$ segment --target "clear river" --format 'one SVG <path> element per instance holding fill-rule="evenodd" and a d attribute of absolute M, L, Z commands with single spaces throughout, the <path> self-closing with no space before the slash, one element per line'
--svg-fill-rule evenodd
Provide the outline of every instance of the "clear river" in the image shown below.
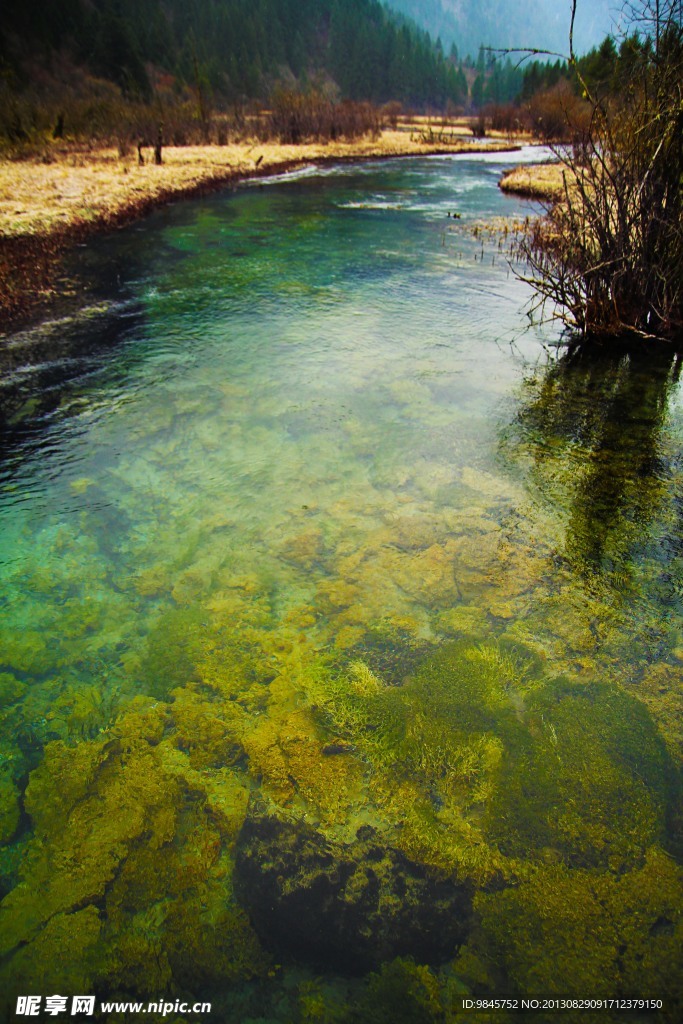
<path fill-rule="evenodd" d="M 515 274 L 515 233 L 539 208 L 499 192 L 501 170 L 540 154 L 528 148 L 520 153 L 425 158 L 311 169 L 179 204 L 75 250 L 63 286 L 83 298 L 68 315 L 5 337 L 0 348 L 0 980 L 12 1015 L 18 994 L 94 995 L 101 1021 L 139 1020 L 112 1004 L 143 999 L 148 1020 L 242 1024 L 410 1024 L 681 1019 L 683 944 L 683 397 L 676 358 L 652 350 L 568 352 L 556 322 L 530 319 L 531 288 Z M 509 1000 L 496 1014 L 464 1008 L 493 998 Z"/>

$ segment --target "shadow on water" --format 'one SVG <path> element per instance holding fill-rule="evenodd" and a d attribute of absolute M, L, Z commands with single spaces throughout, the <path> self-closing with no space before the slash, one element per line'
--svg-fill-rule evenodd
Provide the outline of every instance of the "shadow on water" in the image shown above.
<path fill-rule="evenodd" d="M 65 256 L 61 286 L 63 293 L 54 297 L 53 308 L 56 317 L 0 339 L 0 474 L 9 478 L 18 465 L 33 456 L 40 455 L 51 427 L 97 402 L 99 396 L 130 382 L 137 367 L 155 348 L 135 343 L 144 340 L 149 315 L 139 285 L 153 277 L 157 266 L 176 266 L 185 260 L 185 255 L 164 242 L 163 233 L 170 211 L 161 210 L 142 225 L 91 240 L 86 247 L 77 247 Z M 190 214 L 175 213 L 175 219 L 184 225 Z M 140 235 L 148 240 L 141 246 Z"/>
<path fill-rule="evenodd" d="M 675 513 L 676 451 L 667 447 L 666 428 L 671 400 L 680 380 L 681 358 L 669 350 L 641 346 L 630 350 L 570 351 L 525 383 L 526 395 L 503 443 L 512 460 L 522 467 L 532 491 L 553 516 L 563 516 L 564 543 L 562 552 L 573 570 L 586 580 L 621 582 L 638 556 L 657 554 L 646 550 L 657 532 L 659 546 L 680 548 L 680 537 L 674 525 L 681 512 Z M 665 519 L 664 537 L 655 525 Z"/>
<path fill-rule="evenodd" d="M 15 475 L 20 468 L 42 458 L 60 443 L 57 435 L 67 433 L 69 421 L 75 421 L 80 413 L 94 409 L 104 396 L 116 394 L 139 359 L 130 350 L 124 357 L 121 350 L 144 331 L 145 316 L 138 305 L 132 304 L 122 310 L 120 306 L 111 310 L 93 309 L 90 315 L 46 325 L 4 349 L 0 348 L 0 486 L 11 486 Z M 116 362 L 112 360 L 113 353 L 119 353 Z"/>

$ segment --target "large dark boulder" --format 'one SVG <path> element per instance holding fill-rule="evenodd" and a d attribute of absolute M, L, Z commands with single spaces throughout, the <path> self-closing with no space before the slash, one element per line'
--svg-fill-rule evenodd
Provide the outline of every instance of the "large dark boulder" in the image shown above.
<path fill-rule="evenodd" d="M 472 916 L 472 886 L 432 877 L 423 866 L 411 861 L 402 852 L 382 844 L 376 831 L 367 826 L 360 829 L 354 842 L 347 844 L 332 842 L 308 825 L 286 819 L 256 803 L 247 816 L 236 846 L 235 890 L 263 944 L 280 958 L 296 958 L 317 969 L 351 973 L 367 971 L 394 957 L 411 955 L 422 963 L 439 963 L 451 958 L 467 936 Z"/>

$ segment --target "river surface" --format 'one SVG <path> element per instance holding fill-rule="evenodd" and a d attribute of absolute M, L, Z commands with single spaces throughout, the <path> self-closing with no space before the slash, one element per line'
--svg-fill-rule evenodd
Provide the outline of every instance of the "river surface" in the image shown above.
<path fill-rule="evenodd" d="M 4 339 L 0 415 L 4 441 L 0 475 L 0 976 L 11 1007 L 22 992 L 169 1001 L 162 1019 L 243 1022 L 454 1022 L 473 1018 L 461 1001 L 492 996 L 664 1000 L 636 1019 L 677 1019 L 682 991 L 681 767 L 683 695 L 683 401 L 675 359 L 657 354 L 565 353 L 556 324 L 532 325 L 527 313 L 533 293 L 513 272 L 515 228 L 538 209 L 497 190 L 501 170 L 539 152 L 425 158 L 308 171 L 167 208 L 74 254 L 64 284 L 84 296 L 80 312 Z M 188 1010 L 203 999 L 213 1003 L 212 1018 Z M 596 1012 L 595 1020 L 622 1019 L 616 1006 Z M 528 1019 L 556 1020 L 554 1004 Z M 576 1006 L 560 1019 L 594 1019 Z M 132 1019 L 101 1008 L 102 1020 Z"/>

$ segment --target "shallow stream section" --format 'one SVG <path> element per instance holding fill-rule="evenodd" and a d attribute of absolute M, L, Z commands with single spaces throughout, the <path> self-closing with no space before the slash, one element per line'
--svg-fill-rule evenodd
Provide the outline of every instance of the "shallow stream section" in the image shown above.
<path fill-rule="evenodd" d="M 82 249 L 70 260 L 69 281 L 84 297 L 80 313 L 4 339 L 0 403 L 4 455 L 0 470 L 0 979 L 10 1007 L 25 992 L 213 1002 L 212 1019 L 238 1024 L 427 1024 L 471 1020 L 461 1000 L 491 995 L 663 999 L 664 1007 L 632 1019 L 678 1020 L 683 950 L 681 800 L 683 685 L 683 402 L 676 359 L 655 352 L 566 354 L 554 325 L 532 326 L 525 312 L 532 295 L 513 271 L 515 229 L 539 208 L 499 194 L 502 169 L 540 155 L 529 148 L 518 154 L 424 158 L 308 171 L 170 208 Z M 618 1011 L 563 1013 L 562 1020 L 622 1020 Z"/>

